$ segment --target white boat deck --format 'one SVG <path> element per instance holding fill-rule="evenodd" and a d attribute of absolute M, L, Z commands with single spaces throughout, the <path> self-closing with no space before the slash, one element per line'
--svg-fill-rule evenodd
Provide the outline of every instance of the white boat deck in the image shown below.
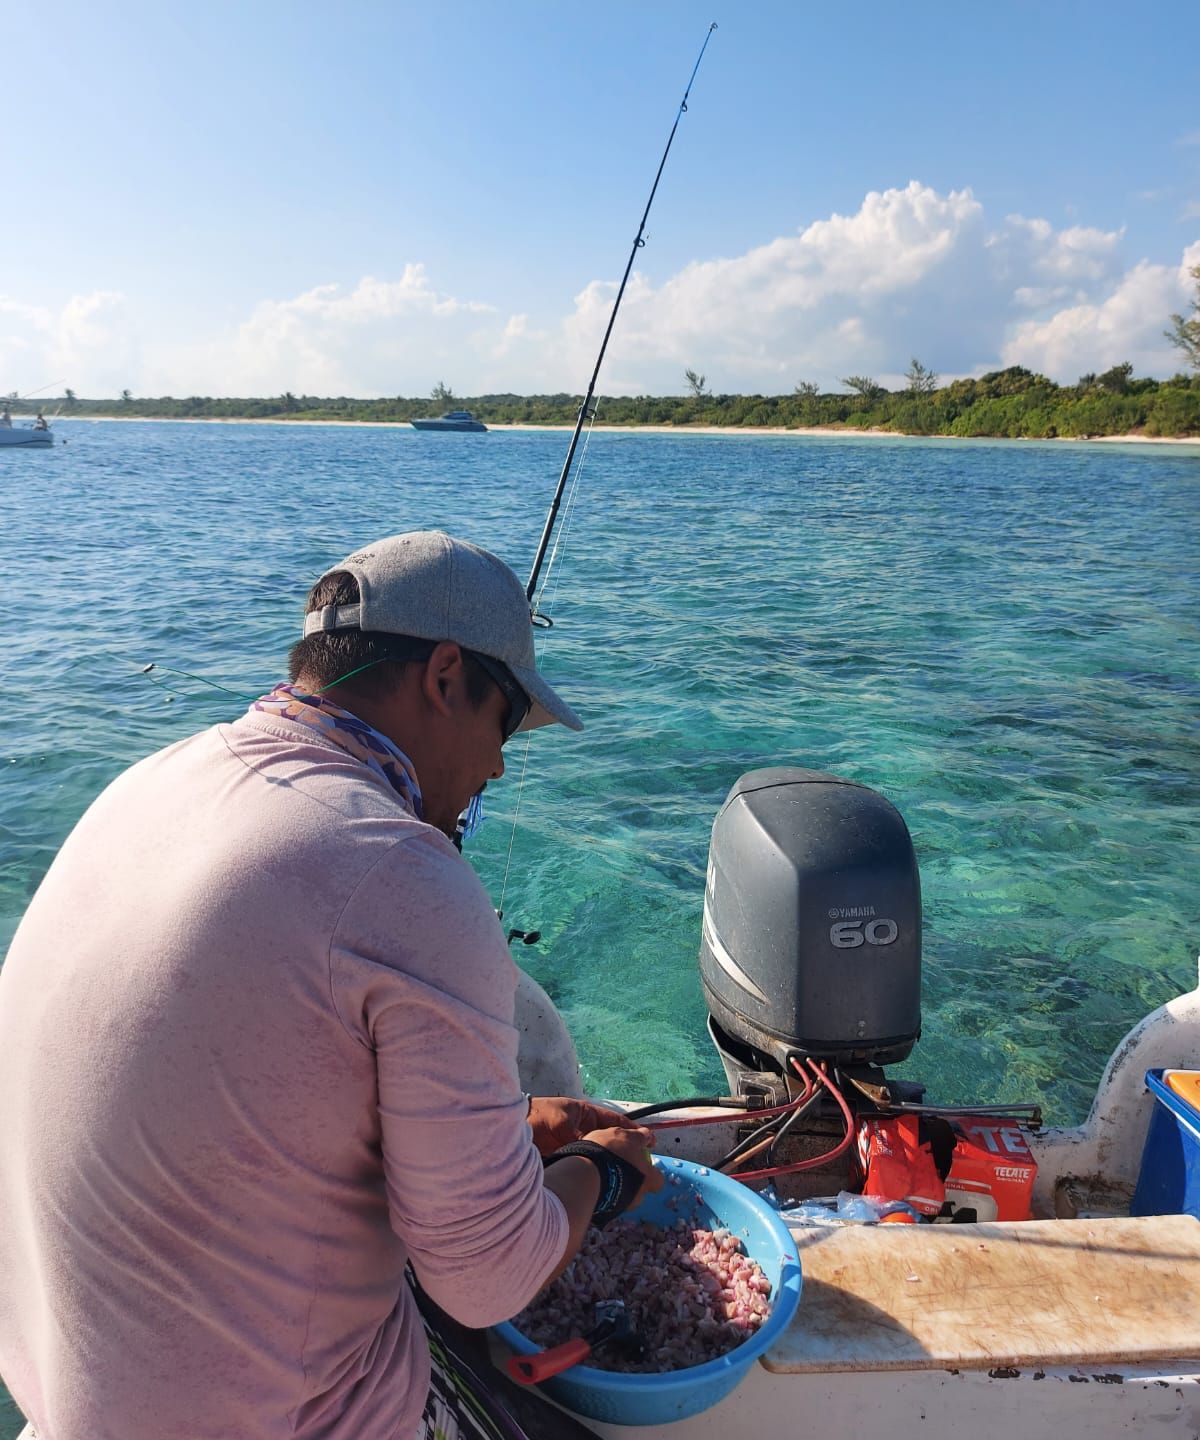
<path fill-rule="evenodd" d="M 1104 1369 L 1161 1364 L 1175 1356 L 1200 1354 L 1200 1222 L 1188 1216 L 927 1226 L 794 1227 L 804 1278 L 802 1303 L 787 1333 L 762 1358 L 766 1369 L 779 1374 L 855 1371 L 1079 1367 Z"/>
<path fill-rule="evenodd" d="M 609 1440 L 810 1440 L 1103 1440 L 1151 1434 L 1157 1440 L 1200 1440 L 1200 1222 L 1188 1216 L 1129 1217 L 1127 1212 L 1154 1103 L 1143 1082 L 1146 1069 L 1175 1065 L 1200 1068 L 1200 993 L 1200 987 L 1153 1011 L 1125 1037 L 1106 1069 L 1088 1120 L 1080 1127 L 1044 1130 L 1030 1138 L 1038 1169 L 1031 1221 L 979 1225 L 795 1227 L 804 1278 L 799 1311 L 788 1330 L 730 1395 L 706 1412 L 668 1425 L 629 1428 L 587 1419 L 594 1433 Z M 519 1000 L 526 1050 L 546 1094 L 578 1082 L 569 1037 L 550 1034 L 554 1010 L 534 986 Z M 737 1138 L 735 1124 L 695 1128 L 662 1128 L 657 1149 L 712 1165 Z"/>

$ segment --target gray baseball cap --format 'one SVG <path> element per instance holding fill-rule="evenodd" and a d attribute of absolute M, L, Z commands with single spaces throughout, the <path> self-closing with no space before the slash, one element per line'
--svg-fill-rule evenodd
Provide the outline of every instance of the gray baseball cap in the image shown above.
<path fill-rule="evenodd" d="M 578 731 L 583 722 L 537 671 L 530 607 L 522 584 L 514 572 L 494 554 L 438 531 L 416 531 L 385 538 L 358 550 L 325 573 L 348 572 L 359 581 L 360 603 L 346 606 L 328 606 L 306 614 L 303 635 L 351 629 L 395 634 L 436 641 L 450 640 L 502 663 L 532 702 L 519 730 L 524 731 L 557 722 Z"/>

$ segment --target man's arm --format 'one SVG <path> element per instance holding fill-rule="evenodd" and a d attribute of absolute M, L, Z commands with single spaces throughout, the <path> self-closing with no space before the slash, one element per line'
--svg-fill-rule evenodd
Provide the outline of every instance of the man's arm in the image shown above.
<path fill-rule="evenodd" d="M 568 1244 L 559 1263 L 543 1284 L 548 1284 L 562 1273 L 579 1250 L 596 1208 L 601 1189 L 600 1172 L 592 1161 L 580 1156 L 568 1155 L 546 1168 L 544 1180 L 546 1189 L 553 1191 L 564 1205 L 570 1224 Z M 627 1123 L 619 1127 L 592 1131 L 582 1137 L 632 1166 L 642 1176 L 642 1184 L 630 1208 L 637 1205 L 647 1191 L 656 1191 L 662 1187 L 663 1175 L 654 1167 L 651 1147 L 654 1132 Z"/>
<path fill-rule="evenodd" d="M 365 876 L 345 910 L 331 949 L 331 978 L 335 1005 L 348 1032 L 375 1053 L 383 1166 L 392 1226 L 405 1243 L 421 1284 L 439 1305 L 464 1324 L 482 1326 L 513 1316 L 574 1254 L 595 1204 L 595 1167 L 588 1160 L 560 1160 L 543 1175 L 516 1069 L 517 1036 L 511 1021 L 516 974 L 494 914 L 473 872 L 441 840 L 419 838 L 399 843 Z M 648 1169 L 645 1140 L 635 1142 Z"/>

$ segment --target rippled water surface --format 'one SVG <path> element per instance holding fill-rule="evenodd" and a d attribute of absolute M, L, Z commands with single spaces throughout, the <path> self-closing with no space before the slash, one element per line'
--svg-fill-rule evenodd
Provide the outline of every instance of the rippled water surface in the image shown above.
<path fill-rule="evenodd" d="M 945 1101 L 1038 1100 L 1058 1122 L 1082 1119 L 1104 1061 L 1130 1022 L 1193 982 L 1200 937 L 1197 897 L 1200 448 L 600 433 L 592 440 L 567 540 L 543 664 L 588 722 L 583 736 L 545 731 L 515 746 L 470 856 L 498 903 L 512 839 L 505 922 L 544 936 L 518 956 L 552 994 L 575 1035 L 593 1092 L 652 1097 L 718 1086 L 695 968 L 709 827 L 728 788 L 745 769 L 782 762 L 830 770 L 882 789 L 908 819 L 921 864 L 926 922 L 925 1035 L 905 1068 Z M 158 687 L 140 671 L 150 660 L 199 673 L 250 699 L 279 677 L 310 579 L 362 541 L 406 528 L 441 526 L 498 551 L 526 574 L 566 444 L 561 432 L 434 436 L 381 428 L 59 423 L 68 443 L 44 454 L 0 452 L 6 690 L 0 804 L 0 946 L 6 943 L 58 845 L 95 793 L 131 760 L 241 708 L 233 697 L 176 676 Z"/>

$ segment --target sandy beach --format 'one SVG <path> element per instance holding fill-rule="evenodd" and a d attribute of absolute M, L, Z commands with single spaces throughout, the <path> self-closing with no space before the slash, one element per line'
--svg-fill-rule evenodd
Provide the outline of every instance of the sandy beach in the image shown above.
<path fill-rule="evenodd" d="M 660 426 L 650 425 L 628 426 L 595 424 L 594 430 L 622 433 L 771 436 L 801 438 L 813 436 L 842 438 L 859 437 L 882 439 L 914 439 L 955 441 L 976 440 L 995 441 L 1011 437 L 963 437 L 947 435 L 914 435 L 904 432 L 874 428 L 863 429 L 827 427 L 806 427 Z M 1053 437 L 1065 443 L 1124 443 L 1182 445 L 1200 447 L 1200 435 L 1185 437 L 1159 437 L 1131 433 L 1123 435 L 1076 437 Z M 560 430 L 570 434 L 574 426 L 541 426 L 496 424 L 488 426 L 490 430 Z M 1011 443 L 1038 443 L 1035 437 L 1015 437 Z"/>
<path fill-rule="evenodd" d="M 767 436 L 802 439 L 808 437 L 842 438 L 911 439 L 964 442 L 977 440 L 992 443 L 1007 439 L 1012 443 L 1046 443 L 1034 437 L 964 437 L 944 435 L 913 435 L 892 430 L 821 427 L 792 428 L 769 427 L 635 425 L 606 425 L 597 423 L 593 428 L 596 432 L 684 436 L 689 435 L 747 437 Z M 369 421 L 310 419 L 291 417 L 163 417 L 141 416 L 77 416 L 64 418 L 73 423 L 138 423 L 315 426 L 410 429 L 408 421 Z M 1181 446 L 1200 448 L 1200 435 L 1185 437 L 1161 437 L 1130 433 L 1123 435 L 1072 437 L 1054 437 L 1057 442 L 1075 444 L 1128 444 Z M 569 424 L 490 423 L 488 431 L 538 431 L 570 433 L 574 427 Z"/>

